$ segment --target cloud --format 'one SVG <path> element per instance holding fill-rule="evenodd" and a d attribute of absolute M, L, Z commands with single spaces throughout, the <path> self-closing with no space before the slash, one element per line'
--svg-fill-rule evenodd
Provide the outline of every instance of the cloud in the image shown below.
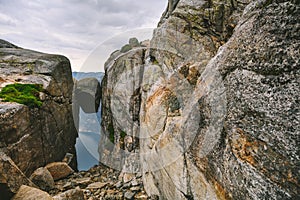
<path fill-rule="evenodd" d="M 155 27 L 159 19 L 167 4 L 167 0 L 72 0 L 54 0 L 50 1 L 38 0 L 12 0 L 8 1 L 4 0 L 0 0 L 0 37 L 22 47 L 52 53 L 59 53 L 68 56 L 72 64 L 73 70 L 79 70 L 84 61 L 91 51 L 97 47 L 100 43 L 117 34 L 138 28 Z"/>

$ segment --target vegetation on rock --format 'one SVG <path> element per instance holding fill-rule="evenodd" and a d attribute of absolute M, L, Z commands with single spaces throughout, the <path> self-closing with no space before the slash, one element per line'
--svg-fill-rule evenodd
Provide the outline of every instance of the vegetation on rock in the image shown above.
<path fill-rule="evenodd" d="M 11 84 L 4 87 L 0 92 L 0 98 L 1 98 L 6 102 L 15 102 L 26 105 L 32 108 L 35 107 L 39 107 L 42 105 L 42 101 L 39 98 L 39 94 L 43 89 L 42 85 L 38 84 L 26 84 L 14 83 L 16 84 Z"/>

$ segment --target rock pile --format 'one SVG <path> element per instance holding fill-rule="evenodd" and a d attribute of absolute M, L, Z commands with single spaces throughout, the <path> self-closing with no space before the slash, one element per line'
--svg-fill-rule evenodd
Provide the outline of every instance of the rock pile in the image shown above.
<path fill-rule="evenodd" d="M 66 178 L 56 181 L 54 189 L 50 190 L 49 193 L 54 199 L 58 199 L 63 200 L 68 198 L 63 197 L 72 195 L 72 199 L 79 199 L 96 200 L 101 199 L 106 200 L 121 199 L 138 199 L 142 200 L 151 199 L 155 199 L 155 197 L 148 197 L 145 191 L 144 192 L 141 176 L 136 176 L 132 179 L 126 180 L 126 182 L 122 179 L 119 172 L 101 165 L 93 167 L 87 171 L 76 172 L 72 174 Z"/>

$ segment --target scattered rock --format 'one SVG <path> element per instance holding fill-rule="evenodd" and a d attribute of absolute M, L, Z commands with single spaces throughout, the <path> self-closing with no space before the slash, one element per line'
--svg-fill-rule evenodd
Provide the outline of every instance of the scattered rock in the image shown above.
<path fill-rule="evenodd" d="M 139 184 L 137 180 L 135 179 L 131 181 L 131 185 L 134 186 L 138 186 Z"/>
<path fill-rule="evenodd" d="M 42 167 L 34 171 L 32 175 L 30 176 L 30 180 L 40 188 L 41 190 L 48 191 L 54 188 L 55 183 L 54 182 L 53 178 L 51 174 L 46 168 Z"/>
<path fill-rule="evenodd" d="M 84 200 L 84 194 L 83 190 L 82 190 L 78 187 L 74 188 L 76 189 L 72 189 L 64 192 L 53 197 L 54 200 Z"/>
<path fill-rule="evenodd" d="M 132 198 L 133 200 L 133 198 L 135 194 L 136 193 L 130 192 L 132 191 L 127 191 L 127 193 L 126 191 L 124 195 L 125 199 L 131 200 Z"/>
<path fill-rule="evenodd" d="M 126 173 L 124 173 L 123 178 L 123 182 L 126 183 L 130 182 L 132 180 L 134 180 L 132 179 L 136 176 L 134 174 Z"/>
<path fill-rule="evenodd" d="M 58 180 L 59 179 L 64 178 L 73 173 L 74 171 L 67 163 L 63 162 L 55 162 L 47 165 L 45 167 L 51 174 L 54 180 Z"/>
<path fill-rule="evenodd" d="M 91 177 L 87 177 L 83 178 L 75 179 L 73 180 L 76 185 L 82 186 L 86 186 L 90 184 L 92 182 Z"/>
<path fill-rule="evenodd" d="M 132 198 L 137 199 L 145 199 L 145 195 L 147 198 L 147 195 L 143 187 L 142 181 L 141 177 L 133 177 L 132 181 L 124 183 L 116 178 L 119 176 L 119 172 L 111 169 L 101 165 L 99 166 L 95 166 L 87 171 L 83 171 L 72 174 L 64 179 L 62 179 L 55 181 L 55 188 L 49 192 L 52 196 L 56 196 L 76 187 L 80 187 L 82 190 L 84 195 L 84 199 L 96 199 L 94 200 L 103 199 L 118 199 L 122 200 L 125 198 L 124 195 L 128 191 L 137 195 Z M 132 186 L 132 183 L 137 186 Z"/>
<path fill-rule="evenodd" d="M 115 185 L 116 188 L 118 188 L 122 187 L 122 182 L 120 181 L 118 181 Z"/>
<path fill-rule="evenodd" d="M 132 187 L 131 186 L 130 191 L 136 192 L 140 191 L 141 188 L 139 187 Z"/>
<path fill-rule="evenodd" d="M 24 185 L 22 185 L 15 196 L 11 199 L 14 200 L 53 200 L 53 199 L 48 193 L 43 191 L 39 189 Z"/>
<path fill-rule="evenodd" d="M 91 183 L 93 184 L 88 185 L 87 189 L 100 189 L 106 186 L 107 184 L 108 183 L 97 182 L 95 183 Z"/>

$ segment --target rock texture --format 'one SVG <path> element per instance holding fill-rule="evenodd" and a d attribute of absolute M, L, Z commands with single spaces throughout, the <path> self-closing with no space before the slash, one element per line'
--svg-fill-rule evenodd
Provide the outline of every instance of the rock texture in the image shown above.
<path fill-rule="evenodd" d="M 14 200 L 53 200 L 53 198 L 47 193 L 41 190 L 31 187 L 24 185 L 22 185 L 15 196 L 11 199 Z"/>
<path fill-rule="evenodd" d="M 129 199 L 134 199 L 143 200 L 152 199 L 146 193 L 144 189 L 141 176 L 138 176 L 134 179 L 127 182 L 124 182 L 121 177 L 119 178 L 120 172 L 101 165 L 93 167 L 87 171 L 76 172 L 67 178 L 56 181 L 54 189 L 49 192 L 54 199 L 59 200 L 79 200 L 83 199 L 88 200 L 96 200 L 100 199 L 107 200 L 114 199 L 118 200 Z"/>
<path fill-rule="evenodd" d="M 63 178 L 64 178 L 73 173 L 74 172 L 72 168 L 70 168 L 70 167 L 67 163 L 63 162 L 56 162 L 48 164 L 45 167 L 50 173 L 55 181 L 56 180 Z"/>
<path fill-rule="evenodd" d="M 19 188 L 23 185 L 35 186 L 23 173 L 9 157 L 2 152 L 0 152 L 0 183 L 1 199 L 9 199 L 17 192 Z"/>
<path fill-rule="evenodd" d="M 41 190 L 46 191 L 47 191 L 54 188 L 54 180 L 51 174 L 46 168 L 42 167 L 41 167 L 37 169 L 36 169 L 30 177 L 30 180 L 40 188 Z"/>
<path fill-rule="evenodd" d="M 39 167 L 51 162 L 62 160 L 65 154 L 69 152 L 75 155 L 75 145 L 77 134 L 74 124 L 72 114 L 71 105 L 73 84 L 69 60 L 63 56 L 46 54 L 20 48 L 5 41 L 0 40 L 0 90 L 7 85 L 16 83 L 29 84 L 41 84 L 44 90 L 40 93 L 39 98 L 42 102 L 42 106 L 38 108 L 31 108 L 17 103 L 5 102 L 0 102 L 0 148 L 8 154 L 25 175 L 30 176 L 33 171 Z M 76 170 L 76 156 L 70 165 Z"/>
<path fill-rule="evenodd" d="M 300 46 L 299 1 L 269 1 L 265 0 L 253 1 L 196 1 L 181 0 L 169 2 L 169 6 L 155 31 L 149 48 L 145 47 L 133 49 L 112 59 L 106 63 L 106 73 L 102 83 L 102 125 L 107 137 L 103 137 L 100 145 L 101 161 L 124 172 L 124 176 L 139 172 L 143 173 L 144 186 L 148 194 L 164 199 L 298 199 L 300 194 L 299 177 L 299 90 L 300 86 L 299 67 Z"/>

